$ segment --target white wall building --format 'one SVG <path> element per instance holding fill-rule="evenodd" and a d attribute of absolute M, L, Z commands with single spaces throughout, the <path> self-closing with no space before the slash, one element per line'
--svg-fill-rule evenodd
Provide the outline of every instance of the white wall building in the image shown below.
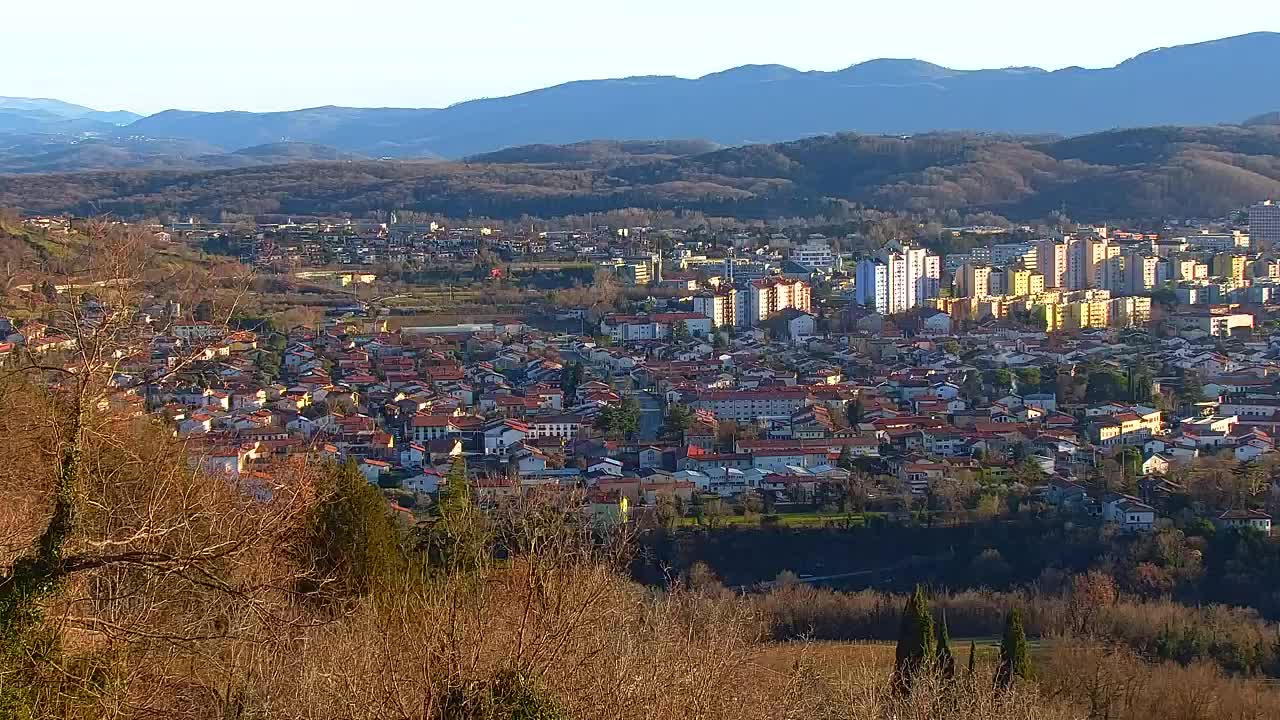
<path fill-rule="evenodd" d="M 834 268 L 836 263 L 836 256 L 833 252 L 829 243 L 826 239 L 810 238 L 806 244 L 793 247 L 788 254 L 788 260 L 812 272 L 830 273 Z"/>
<path fill-rule="evenodd" d="M 877 312 L 892 314 L 903 313 L 922 304 L 926 300 L 937 296 L 941 277 L 941 258 L 929 253 L 925 248 L 915 248 L 895 243 L 886 248 L 878 257 L 865 259 L 859 263 L 855 275 L 855 298 L 859 304 L 866 305 L 874 304 Z"/>

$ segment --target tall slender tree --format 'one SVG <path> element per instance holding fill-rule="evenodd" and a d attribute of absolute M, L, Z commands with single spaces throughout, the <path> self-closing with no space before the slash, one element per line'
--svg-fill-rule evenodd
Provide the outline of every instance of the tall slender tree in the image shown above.
<path fill-rule="evenodd" d="M 948 681 L 955 677 L 955 660 L 949 645 L 949 631 L 944 610 L 939 622 L 935 626 L 936 631 L 935 642 L 936 647 L 935 654 L 935 665 L 939 673 Z"/>
<path fill-rule="evenodd" d="M 970 681 L 974 678 L 976 670 L 976 641 L 971 641 L 967 666 L 967 670 Z"/>
<path fill-rule="evenodd" d="M 917 585 L 902 614 L 898 643 L 896 647 L 894 685 L 901 694 L 909 693 L 916 678 L 929 667 L 934 658 L 935 651 L 933 622 L 922 587 Z"/>
<path fill-rule="evenodd" d="M 1025 634 L 1019 610 L 1013 609 L 1008 614 L 1001 643 L 999 664 L 995 679 L 997 687 L 1004 689 L 1012 686 L 1016 679 L 1025 680 L 1030 678 L 1031 669 Z"/>
<path fill-rule="evenodd" d="M 428 556 L 436 567 L 452 572 L 473 570 L 483 562 L 489 551 L 489 531 L 482 513 L 474 506 L 465 459 L 459 457 L 454 460 L 445 478 L 445 486 L 439 491 L 436 509 L 436 519 L 427 537 Z"/>

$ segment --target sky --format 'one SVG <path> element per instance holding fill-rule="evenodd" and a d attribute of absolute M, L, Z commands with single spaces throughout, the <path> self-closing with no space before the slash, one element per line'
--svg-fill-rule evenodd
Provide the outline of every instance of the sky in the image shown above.
<path fill-rule="evenodd" d="M 642 75 L 698 76 L 748 63 L 778 63 L 804 70 L 834 70 L 877 57 L 913 57 L 960 69 L 1035 65 L 1051 70 L 1067 66 L 1108 67 L 1149 49 L 1280 28 L 1280 4 L 1273 0 L 1075 0 L 1065 3 L 1022 0 L 918 1 L 802 0 L 370 0 L 6 0 L 3 14 L 8 31 L 0 54 L 0 96 L 52 97 L 105 110 L 125 109 L 147 114 L 165 109 L 270 111 L 329 105 L 373 107 L 439 107 L 469 99 L 507 95 L 573 80 Z"/>

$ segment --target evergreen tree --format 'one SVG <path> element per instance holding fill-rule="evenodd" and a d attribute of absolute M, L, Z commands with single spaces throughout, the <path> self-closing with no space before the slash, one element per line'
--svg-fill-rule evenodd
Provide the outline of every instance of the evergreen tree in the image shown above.
<path fill-rule="evenodd" d="M 894 683 L 899 692 L 903 694 L 909 693 L 916 677 L 926 670 L 935 655 L 933 622 L 923 590 L 918 584 L 903 611 L 898 642 L 895 657 Z"/>
<path fill-rule="evenodd" d="M 466 463 L 463 458 L 455 458 L 446 476 L 446 484 L 438 494 L 436 512 L 437 518 L 428 537 L 429 556 L 433 565 L 451 572 L 473 570 L 485 559 L 489 546 L 489 534 L 483 516 L 473 504 L 471 487 L 468 480 Z"/>
<path fill-rule="evenodd" d="M 850 446 L 844 445 L 841 449 L 837 462 L 838 467 L 847 470 L 853 469 L 854 465 L 854 461 L 852 452 Z"/>
<path fill-rule="evenodd" d="M 968 675 L 971 680 L 974 678 L 976 670 L 976 642 L 971 640 L 971 643 L 968 660 L 968 668 L 967 666 Z"/>
<path fill-rule="evenodd" d="M 379 491 L 365 480 L 352 461 L 328 468 L 320 483 L 325 499 L 316 507 L 310 524 L 308 550 L 318 581 L 314 589 L 329 587 L 347 595 L 364 595 L 404 564 L 400 532 Z"/>
<path fill-rule="evenodd" d="M 1016 678 L 1023 680 L 1029 679 L 1031 669 L 1025 634 L 1020 613 L 1016 608 L 1007 615 L 1000 651 L 999 664 L 995 680 L 998 688 L 1007 688 L 1012 686 Z"/>
<path fill-rule="evenodd" d="M 566 401 L 572 403 L 584 378 L 585 372 L 584 366 L 581 362 L 573 361 L 562 367 L 561 376 L 561 388 Z"/>
<path fill-rule="evenodd" d="M 936 625 L 936 642 L 935 661 L 937 669 L 945 679 L 949 680 L 953 678 L 955 673 L 955 660 L 949 645 L 949 631 L 944 611 L 940 621 Z"/>
<path fill-rule="evenodd" d="M 855 427 L 863 421 L 865 414 L 865 407 L 859 398 L 855 398 L 854 400 L 846 405 L 846 418 L 851 427 Z"/>
<path fill-rule="evenodd" d="M 685 431 L 691 427 L 693 420 L 693 413 L 687 406 L 679 404 L 671 404 L 664 418 L 664 434 L 671 439 L 679 441 L 682 437 Z"/>

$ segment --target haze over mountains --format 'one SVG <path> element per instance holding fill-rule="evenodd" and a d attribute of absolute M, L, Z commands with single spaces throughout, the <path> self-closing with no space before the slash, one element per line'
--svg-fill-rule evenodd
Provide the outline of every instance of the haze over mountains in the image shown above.
<path fill-rule="evenodd" d="M 574 82 L 504 98 L 476 100 L 441 109 L 351 108 L 325 107 L 277 113 L 167 111 L 141 118 L 125 112 L 101 112 L 56 101 L 0 98 L 0 173 L 171 166 L 182 169 L 232 167 L 278 159 L 272 153 L 221 157 L 248 148 L 286 143 L 329 146 L 334 151 L 305 151 L 317 156 L 455 159 L 515 146 L 575 143 L 600 138 L 660 140 L 699 138 L 721 146 L 776 142 L 843 131 L 897 135 L 943 130 L 1071 135 L 1124 127 L 1234 123 L 1280 110 L 1280 84 L 1274 80 L 1280 47 L 1280 33 L 1254 34 L 1147 52 L 1111 68 L 953 70 L 918 60 L 877 59 L 834 72 L 804 72 L 778 65 L 745 66 L 694 79 L 656 76 Z M 147 143 L 144 139 L 170 141 L 170 145 Z"/>

